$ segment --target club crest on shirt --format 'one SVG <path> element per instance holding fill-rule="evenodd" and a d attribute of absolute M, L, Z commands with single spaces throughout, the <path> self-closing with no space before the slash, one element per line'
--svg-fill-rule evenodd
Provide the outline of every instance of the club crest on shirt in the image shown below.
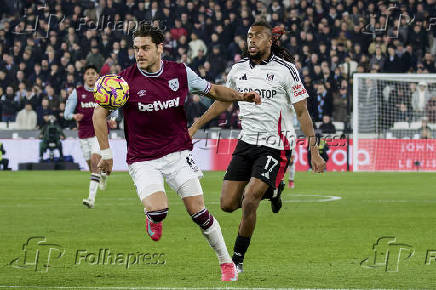
<path fill-rule="evenodd" d="M 266 76 L 267 81 L 273 81 L 274 75 L 272 74 L 267 73 L 267 78 Z"/>
<path fill-rule="evenodd" d="M 88 96 L 85 94 L 80 95 L 82 96 L 82 99 L 84 99 Z"/>
<path fill-rule="evenodd" d="M 175 78 L 168 81 L 169 86 L 173 91 L 177 91 L 179 88 L 179 83 L 178 78 Z"/>

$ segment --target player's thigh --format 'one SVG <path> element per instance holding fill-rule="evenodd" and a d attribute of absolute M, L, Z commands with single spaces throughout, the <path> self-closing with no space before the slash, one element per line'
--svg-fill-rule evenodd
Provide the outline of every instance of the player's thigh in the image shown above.
<path fill-rule="evenodd" d="M 254 165 L 252 169 L 251 176 L 262 181 L 274 189 L 278 186 L 280 182 L 283 178 L 290 161 L 291 154 L 291 150 L 278 150 L 270 148 L 265 147 L 260 151 L 258 156 L 254 162 Z"/>
<path fill-rule="evenodd" d="M 142 162 L 136 162 L 129 165 L 129 173 L 135 185 L 138 196 L 141 201 L 144 205 L 147 210 L 155 210 L 169 207 L 168 206 L 168 202 L 165 193 L 163 176 L 159 169 L 155 168 L 152 164 L 152 161 L 144 161 Z"/>
<path fill-rule="evenodd" d="M 95 154 L 100 156 L 101 155 L 100 150 L 100 148 L 97 137 L 95 136 L 88 139 L 89 141 L 89 145 L 91 154 Z"/>
<path fill-rule="evenodd" d="M 244 203 L 250 202 L 253 203 L 253 202 L 258 204 L 261 200 L 264 194 L 270 186 L 270 185 L 263 180 L 262 180 L 258 178 L 252 177 L 249 182 L 246 186 L 244 190 L 243 199 Z"/>
<path fill-rule="evenodd" d="M 86 161 L 87 159 L 87 161 L 91 159 L 91 148 L 89 140 L 89 138 L 85 138 L 83 139 L 79 139 L 81 149 L 82 153 L 83 156 Z"/>
<path fill-rule="evenodd" d="M 195 162 L 190 151 L 185 150 L 183 151 L 175 152 L 167 155 L 159 160 L 162 172 L 168 184 L 182 199 L 189 196 L 195 196 L 202 195 L 203 193 L 199 180 L 203 175 L 201 171 Z"/>

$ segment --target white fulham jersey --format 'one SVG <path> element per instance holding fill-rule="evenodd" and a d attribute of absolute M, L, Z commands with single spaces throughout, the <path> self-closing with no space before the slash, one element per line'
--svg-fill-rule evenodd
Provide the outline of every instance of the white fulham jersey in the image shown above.
<path fill-rule="evenodd" d="M 293 117 L 292 104 L 296 103 L 309 97 L 301 81 L 295 65 L 280 58 L 273 54 L 268 59 L 255 66 L 248 58 L 243 59 L 232 66 L 227 78 L 227 86 L 241 92 L 256 91 L 262 98 L 262 102 L 259 106 L 248 102 L 238 102 L 240 109 L 239 118 L 241 119 L 242 129 L 240 137 L 244 142 L 254 145 L 264 145 L 275 149 L 284 150 L 289 150 L 294 148 L 295 144 L 295 130 L 293 124 Z"/>

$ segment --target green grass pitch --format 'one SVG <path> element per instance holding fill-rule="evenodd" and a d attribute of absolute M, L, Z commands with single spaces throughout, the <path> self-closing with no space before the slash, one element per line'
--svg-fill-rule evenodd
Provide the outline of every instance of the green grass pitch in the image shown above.
<path fill-rule="evenodd" d="M 109 178 L 107 191 L 97 193 L 96 209 L 85 209 L 80 202 L 87 195 L 89 174 L 82 172 L 67 172 L 0 172 L 0 287 L 13 286 L 67 289 L 98 287 L 113 289 L 118 287 L 241 287 L 352 288 L 436 288 L 436 175 L 432 173 L 326 173 L 318 176 L 307 172 L 297 172 L 295 190 L 285 189 L 284 196 L 285 203 L 279 214 L 272 214 L 269 201 L 263 201 L 258 211 L 257 227 L 245 260 L 245 272 L 240 275 L 238 282 L 221 282 L 217 259 L 196 225 L 192 222 L 177 195 L 171 190 L 167 191 L 170 204 L 169 215 L 165 221 L 162 240 L 156 243 L 145 235 L 144 214 L 130 178 L 126 172 L 114 173 Z M 229 250 L 232 251 L 241 215 L 240 210 L 231 214 L 222 212 L 218 205 L 223 172 L 206 172 L 202 182 L 207 206 L 219 221 Z M 107 249 L 113 255 L 120 254 L 117 263 L 109 264 L 97 258 L 100 249 Z M 24 251 L 23 245 L 29 237 L 45 236 L 46 241 L 32 240 Z M 127 270 L 125 261 L 130 253 L 131 264 Z M 319 202 L 331 199 L 333 195 L 341 199 Z"/>

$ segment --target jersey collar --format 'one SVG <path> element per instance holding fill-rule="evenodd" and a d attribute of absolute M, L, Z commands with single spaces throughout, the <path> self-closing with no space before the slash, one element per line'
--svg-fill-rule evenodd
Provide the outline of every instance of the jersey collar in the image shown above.
<path fill-rule="evenodd" d="M 160 68 L 157 72 L 153 72 L 153 73 L 145 71 L 146 70 L 141 70 L 137 64 L 137 67 L 138 69 L 141 73 L 142 74 L 147 77 L 158 77 L 162 74 L 163 70 L 163 65 L 164 65 L 162 60 L 161 59 Z"/>
<path fill-rule="evenodd" d="M 265 65 L 267 64 L 273 59 L 274 55 L 272 52 L 271 53 L 267 59 L 266 60 L 262 60 L 258 65 Z M 251 60 L 249 61 L 250 67 L 252 69 L 257 65 Z"/>
<path fill-rule="evenodd" d="M 86 91 L 90 92 L 94 92 L 94 89 L 89 87 L 85 84 L 84 87 Z"/>

